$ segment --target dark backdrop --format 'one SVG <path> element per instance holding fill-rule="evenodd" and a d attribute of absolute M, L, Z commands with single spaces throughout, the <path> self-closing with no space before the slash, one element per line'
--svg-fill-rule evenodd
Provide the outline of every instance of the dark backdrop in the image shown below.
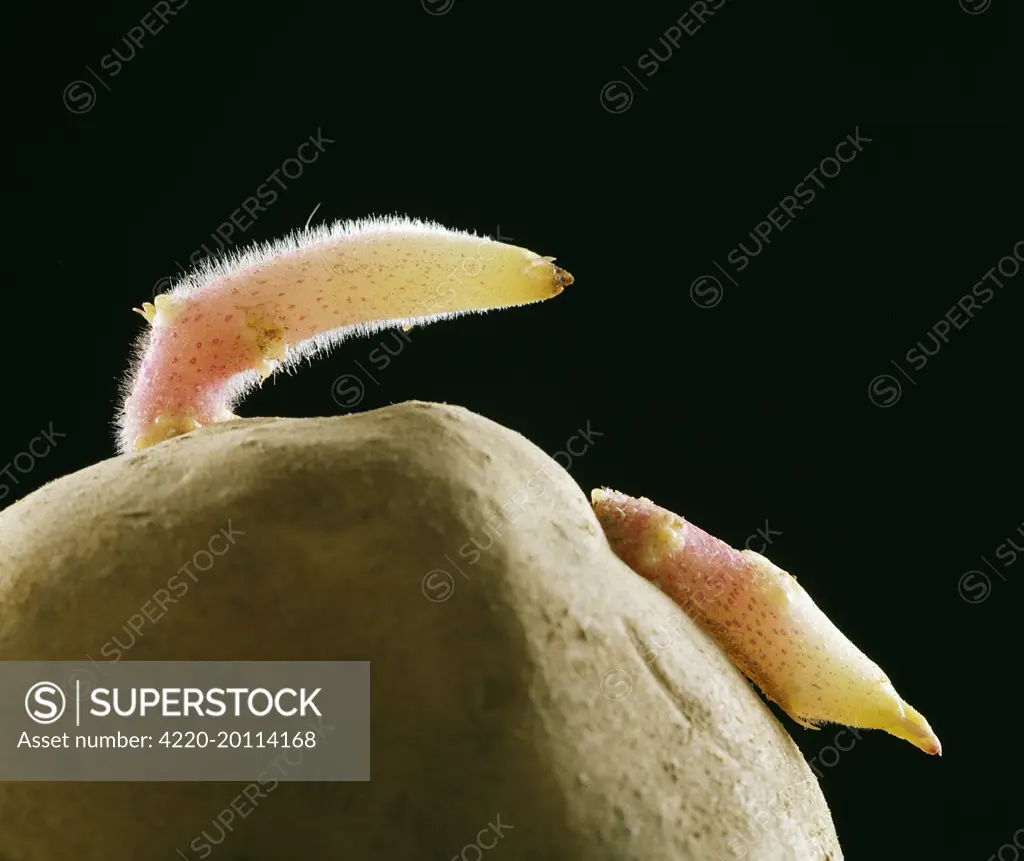
<path fill-rule="evenodd" d="M 585 490 L 601 484 L 653 498 L 735 545 L 770 527 L 769 557 L 795 575 L 843 631 L 887 671 L 899 691 L 928 717 L 946 748 L 941 760 L 876 731 L 839 752 L 835 727 L 816 734 L 785 723 L 817 768 L 847 857 L 989 859 L 1024 825 L 1016 784 L 1020 777 L 1020 610 L 1024 583 L 1024 525 L 1020 456 L 1020 334 L 1024 272 L 1009 276 L 1022 258 L 1019 77 L 1008 48 L 1015 23 L 1004 0 L 950 0 L 895 14 L 887 3 L 863 3 L 845 13 L 825 4 L 709 0 L 706 6 L 618 4 L 589 9 L 475 0 L 342 4 L 138 1 L 10 10 L 7 135 L 19 148 L 8 169 L 17 197 L 8 210 L 7 268 L 0 305 L 5 351 L 0 467 L 11 462 L 43 428 L 63 434 L 48 454 L 7 473 L 4 507 L 45 482 L 113 455 L 111 424 L 130 343 L 143 323 L 130 307 L 152 297 L 231 214 L 312 135 L 331 140 L 274 201 L 234 239 L 246 245 L 315 221 L 397 212 L 495 236 L 558 258 L 577 282 L 551 303 L 416 329 L 385 369 L 367 363 L 382 337 L 349 342 L 315 365 L 266 386 L 242 405 L 240 415 L 327 416 L 416 398 L 460 404 L 512 427 L 553 453 L 586 422 L 600 435 L 570 470 Z M 775 211 L 768 244 L 741 269 L 736 250 Z M 334 382 L 349 373 L 365 386 L 360 403 L 339 403 Z M 786 220 L 779 206 L 802 184 L 805 208 Z M 849 134 L 862 148 L 841 147 L 846 163 L 823 162 Z"/>

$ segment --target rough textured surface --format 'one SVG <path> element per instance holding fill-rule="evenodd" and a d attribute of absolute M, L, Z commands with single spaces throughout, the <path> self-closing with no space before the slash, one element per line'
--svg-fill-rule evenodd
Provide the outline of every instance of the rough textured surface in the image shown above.
<path fill-rule="evenodd" d="M 318 420 L 254 420 L 229 423 L 102 463 L 53 483 L 0 513 L 0 660 L 82 660 L 118 636 L 126 644 L 125 622 L 229 521 L 246 534 L 155 624 L 147 623 L 125 660 L 371 660 L 373 683 L 373 780 L 363 784 L 280 784 L 209 856 L 224 861 L 415 861 L 456 858 L 499 813 L 505 827 L 493 859 L 580 859 L 584 861 L 686 861 L 690 859 L 841 859 L 825 800 L 794 743 L 725 655 L 657 590 L 613 555 L 582 491 L 562 468 L 522 436 L 460 408 L 413 402 L 358 415 Z M 165 861 L 203 857 L 188 846 L 231 800 L 244 784 L 0 784 L 0 856 L 9 861 Z"/>

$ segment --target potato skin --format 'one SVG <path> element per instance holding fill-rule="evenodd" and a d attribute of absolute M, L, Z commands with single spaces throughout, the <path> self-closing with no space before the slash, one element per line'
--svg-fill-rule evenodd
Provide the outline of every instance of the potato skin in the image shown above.
<path fill-rule="evenodd" d="M 226 423 L 104 462 L 52 483 L 0 513 L 0 660 L 106 660 L 126 639 L 123 625 L 176 576 L 176 601 L 119 656 L 125 660 L 371 660 L 373 693 L 372 779 L 369 783 L 279 784 L 209 855 L 225 861 L 452 859 L 482 836 L 483 846 L 498 838 L 490 827 L 500 815 L 502 859 L 658 860 L 707 858 L 810 859 L 842 857 L 824 798 L 796 746 L 726 656 L 662 594 L 614 556 L 583 492 L 557 463 L 519 434 L 458 407 L 410 402 L 362 414 L 326 419 L 261 419 Z M 189 860 L 206 857 L 190 847 L 245 784 L 0 784 L 0 788 L 0 849 L 5 861 L 167 861 L 179 849 Z M 244 535 L 205 572 L 180 572 L 229 523 Z"/>

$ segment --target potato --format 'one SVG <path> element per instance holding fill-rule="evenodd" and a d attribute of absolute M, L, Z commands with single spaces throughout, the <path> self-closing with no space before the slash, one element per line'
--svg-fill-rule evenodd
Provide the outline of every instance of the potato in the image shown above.
<path fill-rule="evenodd" d="M 612 554 L 585 494 L 559 465 L 519 434 L 459 407 L 413 402 L 338 418 L 240 420 L 205 429 L 57 480 L 0 513 L 0 660 L 96 660 L 115 635 L 126 645 L 124 624 L 224 527 L 245 533 L 156 622 L 142 627 L 123 660 L 368 660 L 372 662 L 372 780 L 367 783 L 282 783 L 224 835 L 214 821 L 242 788 L 242 783 L 0 783 L 0 856 L 9 861 L 161 861 L 206 857 L 190 846 L 204 832 L 221 841 L 206 853 L 224 861 L 406 861 L 492 858 L 666 861 L 685 859 L 840 859 L 841 855 L 827 806 L 797 747 L 728 658 L 660 592 Z"/>

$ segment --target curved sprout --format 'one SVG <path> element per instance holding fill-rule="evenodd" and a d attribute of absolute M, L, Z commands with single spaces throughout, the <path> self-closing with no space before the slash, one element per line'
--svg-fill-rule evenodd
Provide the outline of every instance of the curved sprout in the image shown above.
<path fill-rule="evenodd" d="M 391 326 L 409 327 L 465 314 L 533 303 L 555 296 L 574 279 L 567 272 L 532 251 L 427 222 L 398 218 L 372 218 L 303 229 L 275 242 L 254 246 L 211 264 L 208 260 L 169 292 L 136 310 L 151 324 L 136 345 L 136 358 L 123 388 L 124 402 L 117 420 L 119 451 L 140 449 L 214 422 L 235 418 L 231 409 L 241 398 L 277 370 L 321 352 L 350 335 L 366 335 Z"/>

